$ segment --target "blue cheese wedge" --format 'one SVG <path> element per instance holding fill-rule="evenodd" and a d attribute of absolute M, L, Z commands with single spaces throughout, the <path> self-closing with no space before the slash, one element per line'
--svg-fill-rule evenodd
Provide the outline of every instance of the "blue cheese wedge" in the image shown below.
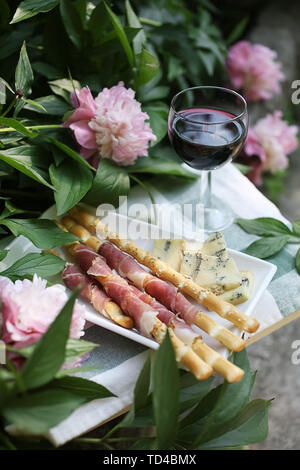
<path fill-rule="evenodd" d="M 241 275 L 233 259 L 228 254 L 225 240 L 223 236 L 219 231 L 211 235 L 199 248 L 195 250 L 190 248 L 195 248 L 190 243 L 185 245 L 180 271 L 183 274 L 190 277 L 197 283 L 203 287 L 211 289 L 217 292 L 230 290 L 240 286 L 241 282 Z"/>
<path fill-rule="evenodd" d="M 177 271 L 179 272 L 183 256 L 184 242 L 183 240 L 175 239 L 155 239 L 153 249 L 153 255 L 165 262 L 170 266 Z"/>
<path fill-rule="evenodd" d="M 235 305 L 239 304 L 248 300 L 252 293 L 254 285 L 254 274 L 250 271 L 240 271 L 242 277 L 240 285 L 234 289 L 223 292 L 220 296 L 222 299 Z"/>
<path fill-rule="evenodd" d="M 193 253 L 194 263 L 192 277 L 194 281 L 202 287 L 216 289 L 221 286 L 225 290 L 229 290 L 239 286 L 241 281 L 241 275 L 233 259 L 229 257 L 225 258 L 225 259 L 220 256 L 211 256 L 207 255 L 202 252 Z M 182 265 L 187 258 L 191 259 L 191 253 L 185 252 L 184 255 Z"/>
<path fill-rule="evenodd" d="M 214 256 L 218 256 L 224 258 L 228 258 L 228 255 L 226 243 L 224 238 L 221 232 L 216 232 L 212 234 L 206 239 L 206 240 L 203 245 L 201 251 L 207 255 Z"/>

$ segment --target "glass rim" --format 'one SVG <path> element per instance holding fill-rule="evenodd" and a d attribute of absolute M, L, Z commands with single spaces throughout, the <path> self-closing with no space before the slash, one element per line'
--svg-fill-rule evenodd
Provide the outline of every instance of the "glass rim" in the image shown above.
<path fill-rule="evenodd" d="M 192 123 L 210 125 L 222 124 L 235 121 L 241 119 L 247 112 L 247 103 L 244 97 L 238 93 L 234 90 L 228 88 L 213 86 L 208 86 L 202 85 L 204 86 L 199 86 L 187 88 L 181 91 L 174 95 L 171 101 L 170 107 L 176 116 L 178 116 L 182 119 Z M 229 94 L 234 95 L 239 98 L 240 98 L 243 104 L 244 108 L 242 112 L 239 115 L 229 119 L 215 122 L 211 123 L 208 123 L 204 121 L 194 120 L 184 116 L 179 112 L 175 110 L 174 103 L 177 98 L 182 94 L 188 91 L 198 90 L 196 89 L 213 89 L 225 92 Z"/>

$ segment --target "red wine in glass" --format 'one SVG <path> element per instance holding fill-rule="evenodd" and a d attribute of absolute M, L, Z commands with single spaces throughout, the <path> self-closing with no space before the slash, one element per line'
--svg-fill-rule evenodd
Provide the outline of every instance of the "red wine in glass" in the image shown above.
<path fill-rule="evenodd" d="M 169 128 L 169 138 L 175 150 L 182 160 L 192 167 L 198 170 L 212 170 L 220 167 L 230 161 L 238 155 L 244 143 L 247 134 L 247 130 L 243 121 L 231 114 L 221 110 L 205 108 L 193 108 L 195 109 L 182 110 L 175 116 Z"/>

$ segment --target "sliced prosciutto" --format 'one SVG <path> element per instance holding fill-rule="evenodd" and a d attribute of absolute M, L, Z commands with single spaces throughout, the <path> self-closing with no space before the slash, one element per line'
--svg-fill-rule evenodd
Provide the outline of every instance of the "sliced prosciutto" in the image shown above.
<path fill-rule="evenodd" d="M 189 346 L 191 347 L 196 339 L 202 340 L 202 337 L 198 334 L 188 325 L 183 321 L 178 319 L 175 314 L 170 311 L 163 305 L 155 299 L 146 293 L 142 292 L 138 289 L 132 285 L 134 292 L 139 298 L 153 307 L 157 312 L 157 318 L 169 327 L 171 327 L 179 339 Z"/>
<path fill-rule="evenodd" d="M 83 299 L 88 300 L 97 311 L 101 313 L 107 317 L 108 316 L 105 310 L 106 304 L 111 301 L 111 300 L 103 290 L 76 266 L 68 263 L 65 268 L 62 274 L 62 278 L 67 287 L 71 290 L 75 289 L 81 285 L 80 295 Z"/>
<path fill-rule="evenodd" d="M 135 326 L 132 318 L 124 314 L 118 304 L 113 301 L 104 291 L 97 282 L 92 279 L 79 268 L 72 264 L 67 264 L 62 274 L 62 277 L 66 285 L 69 289 L 73 290 L 79 286 L 81 286 L 80 297 L 90 302 L 93 308 L 107 318 L 109 318 L 119 325 L 125 328 L 131 328 Z"/>
<path fill-rule="evenodd" d="M 75 258 L 80 267 L 90 276 L 99 281 L 102 285 L 107 295 L 113 299 L 122 309 L 125 313 L 132 317 L 138 330 L 145 336 L 151 337 L 155 326 L 157 322 L 156 318 L 157 314 L 156 310 L 144 302 L 135 295 L 131 287 L 126 280 L 119 276 L 114 274 L 103 257 L 97 254 L 84 245 L 79 244 L 74 251 Z"/>
<path fill-rule="evenodd" d="M 123 252 L 113 244 L 107 241 L 105 241 L 99 248 L 98 253 L 106 259 L 108 265 L 115 270 L 122 276 L 126 277 L 135 285 L 140 289 L 144 289 L 147 293 L 156 299 L 161 303 L 169 310 L 179 315 L 184 321 L 190 325 L 195 321 L 196 316 L 199 312 L 199 309 L 186 299 L 184 295 L 177 291 L 177 288 L 173 285 L 154 276 L 137 263 L 137 261 L 129 255 Z"/>

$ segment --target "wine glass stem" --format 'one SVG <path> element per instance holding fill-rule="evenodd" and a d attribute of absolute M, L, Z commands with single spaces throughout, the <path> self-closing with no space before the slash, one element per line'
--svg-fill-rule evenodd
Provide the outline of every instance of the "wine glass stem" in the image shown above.
<path fill-rule="evenodd" d="M 200 199 L 201 205 L 202 203 L 204 207 L 211 207 L 211 172 L 209 171 L 203 171 L 201 172 L 200 191 Z"/>

